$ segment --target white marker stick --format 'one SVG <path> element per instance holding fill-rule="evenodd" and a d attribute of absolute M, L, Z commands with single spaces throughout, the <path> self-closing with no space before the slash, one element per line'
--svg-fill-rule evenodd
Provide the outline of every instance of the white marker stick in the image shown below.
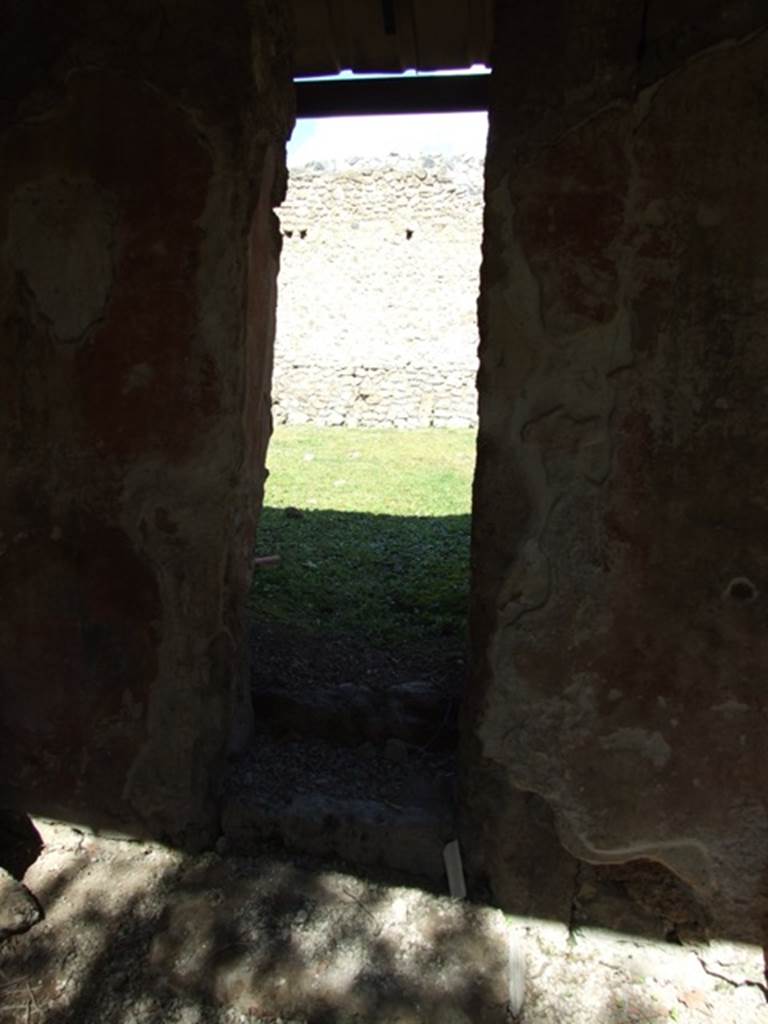
<path fill-rule="evenodd" d="M 463 900 L 466 896 L 466 887 L 460 849 L 458 840 L 454 840 L 445 845 L 443 855 L 450 895 L 455 898 Z"/>

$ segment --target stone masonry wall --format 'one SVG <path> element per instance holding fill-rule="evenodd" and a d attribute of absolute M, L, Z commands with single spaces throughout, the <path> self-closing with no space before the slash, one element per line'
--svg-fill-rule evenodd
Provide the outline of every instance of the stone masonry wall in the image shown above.
<path fill-rule="evenodd" d="M 272 412 L 276 422 L 380 427 L 473 426 L 476 420 L 476 310 L 482 222 L 482 160 L 470 158 L 396 157 L 302 166 L 290 172 L 288 195 L 281 212 L 283 240 Z"/>

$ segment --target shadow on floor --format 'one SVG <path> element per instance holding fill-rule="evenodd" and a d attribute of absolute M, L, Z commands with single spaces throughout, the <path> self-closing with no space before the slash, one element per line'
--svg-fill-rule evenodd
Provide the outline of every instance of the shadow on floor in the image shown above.
<path fill-rule="evenodd" d="M 224 859 L 211 854 L 190 858 L 162 846 L 95 839 L 63 826 L 45 826 L 45 850 L 26 875 L 46 911 L 46 920 L 29 932 L 0 944 L 0 1024 L 102 1024 L 146 1024 L 160 1020 L 175 1024 L 444 1024 L 502 1024 L 514 1019 L 529 1024 L 663 1024 L 670 1021 L 688 1024 L 711 1018 L 721 1024 L 764 1024 L 765 1001 L 755 984 L 725 983 L 702 962 L 700 950 L 597 934 L 583 936 L 537 922 L 511 919 L 489 908 L 359 878 L 353 873 L 274 856 Z M 508 1003 L 522 996 L 522 1012 L 511 1018 Z"/>

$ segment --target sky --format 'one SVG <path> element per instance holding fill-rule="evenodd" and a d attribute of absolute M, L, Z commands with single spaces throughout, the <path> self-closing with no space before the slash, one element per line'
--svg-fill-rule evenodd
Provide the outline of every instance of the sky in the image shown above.
<path fill-rule="evenodd" d="M 356 156 L 385 156 L 395 152 L 400 155 L 423 154 L 463 154 L 481 157 L 485 154 L 487 127 L 487 114 L 483 112 L 404 115 L 386 115 L 307 119 L 298 121 L 288 147 L 288 165 L 297 167 L 311 161 L 326 161 L 335 158 L 345 159 Z"/>
<path fill-rule="evenodd" d="M 484 112 L 366 116 L 308 119 L 298 121 L 288 145 L 288 165 L 296 167 L 311 161 L 326 161 L 335 157 L 342 159 L 357 156 L 417 155 L 428 154 L 485 156 L 488 115 Z M 475 75 L 488 73 L 488 69 L 480 64 L 460 72 L 452 71 L 421 73 L 426 75 L 461 74 Z M 350 72 L 342 72 L 337 78 L 369 78 L 378 76 L 362 75 L 352 76 Z M 415 72 L 409 71 L 402 77 L 413 77 Z"/>

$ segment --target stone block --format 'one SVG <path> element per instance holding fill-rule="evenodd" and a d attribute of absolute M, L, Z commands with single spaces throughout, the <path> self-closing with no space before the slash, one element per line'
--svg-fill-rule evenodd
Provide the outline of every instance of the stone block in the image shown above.
<path fill-rule="evenodd" d="M 0 941 L 12 935 L 21 933 L 28 930 L 41 920 L 43 915 L 40 906 L 27 888 L 11 876 L 4 869 L 0 868 Z"/>

